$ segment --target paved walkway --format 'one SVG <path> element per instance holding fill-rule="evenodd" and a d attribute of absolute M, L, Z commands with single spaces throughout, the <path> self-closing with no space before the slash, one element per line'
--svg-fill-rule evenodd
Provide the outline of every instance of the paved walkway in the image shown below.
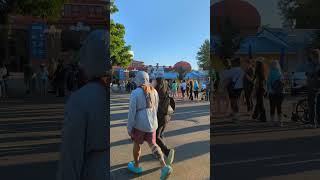
<path fill-rule="evenodd" d="M 244 113 L 242 113 L 240 124 L 233 124 L 230 119 L 221 117 L 216 117 L 212 126 L 213 133 L 211 137 L 212 144 L 211 149 L 213 155 L 211 158 L 211 174 L 214 180 L 227 180 L 234 179 L 257 180 L 313 180 L 320 179 L 320 129 L 315 129 L 296 123 L 290 121 L 290 116 L 285 119 L 285 127 L 280 127 L 270 122 L 264 123 L 254 121 Z M 287 115 L 290 115 L 292 108 L 292 104 L 297 99 L 290 97 L 284 104 L 284 110 Z M 245 112 L 244 107 L 241 112 Z"/>
<path fill-rule="evenodd" d="M 55 178 L 59 156 L 60 132 L 62 126 L 64 103 L 65 100 L 53 97 L 49 97 L 45 98 L 28 98 L 18 99 L 12 98 L 0 100 L 0 179 L 7 180 L 20 180 L 24 179 L 37 180 L 54 180 Z"/>
<path fill-rule="evenodd" d="M 185 180 L 201 180 L 209 179 L 210 173 L 210 134 L 209 117 L 209 103 L 181 102 L 180 100 L 177 104 L 177 109 L 164 135 L 168 145 L 176 149 L 176 157 L 173 165 L 174 171 L 170 179 Z M 111 176 L 113 180 L 136 179 L 151 180 L 160 178 L 160 172 L 159 163 L 151 155 L 148 145 L 144 143 L 142 150 L 141 166 L 144 168 L 145 172 L 140 176 L 131 174 L 127 169 L 127 163 L 132 160 L 132 144 L 127 134 L 126 126 L 128 109 L 129 97 L 128 95 L 113 95 L 111 101 L 111 142 L 110 146 L 111 152 Z"/>

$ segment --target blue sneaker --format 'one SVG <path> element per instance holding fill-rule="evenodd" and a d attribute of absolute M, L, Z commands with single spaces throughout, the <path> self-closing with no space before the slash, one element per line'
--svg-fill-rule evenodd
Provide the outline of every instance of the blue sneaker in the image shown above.
<path fill-rule="evenodd" d="M 172 167 L 167 165 L 168 166 L 163 167 L 161 170 L 161 175 L 160 180 L 166 180 L 170 175 L 173 171 Z"/>
<path fill-rule="evenodd" d="M 136 174 L 141 174 L 143 171 L 144 170 L 140 167 L 138 167 L 138 168 L 134 166 L 134 162 L 129 162 L 128 165 L 128 170 Z"/>

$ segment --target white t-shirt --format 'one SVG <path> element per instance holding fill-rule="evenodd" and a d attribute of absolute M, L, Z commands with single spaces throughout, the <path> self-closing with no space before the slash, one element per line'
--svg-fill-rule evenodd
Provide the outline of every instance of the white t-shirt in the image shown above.
<path fill-rule="evenodd" d="M 186 85 L 187 87 L 186 82 L 182 82 L 184 83 L 180 83 L 182 84 L 180 85 L 183 90 L 186 90 Z"/>
<path fill-rule="evenodd" d="M 226 70 L 224 74 L 224 78 L 225 80 L 228 79 L 232 80 L 235 84 L 234 88 L 237 89 L 242 89 L 243 87 L 243 80 L 245 73 L 240 67 L 235 67 L 233 68 L 229 69 L 231 70 Z"/>

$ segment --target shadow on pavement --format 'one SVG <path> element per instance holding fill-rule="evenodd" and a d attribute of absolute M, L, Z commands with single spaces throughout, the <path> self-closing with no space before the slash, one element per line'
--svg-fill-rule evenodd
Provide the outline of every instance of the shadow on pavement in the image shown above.
<path fill-rule="evenodd" d="M 0 166 L 0 169 L 1 179 L 6 180 L 56 180 L 56 170 L 58 165 L 58 161 L 48 161 L 50 162 L 40 163 L 34 163 L 21 165 L 7 166 Z"/>
<path fill-rule="evenodd" d="M 176 153 L 174 163 L 178 163 L 183 161 L 192 159 L 210 152 L 210 144 L 209 140 L 205 141 L 202 141 L 194 142 L 175 147 Z M 129 172 L 127 168 L 127 163 L 123 163 L 125 164 L 115 165 L 111 167 L 111 178 L 115 180 L 116 179 L 131 179 L 140 177 L 140 175 L 135 175 Z M 140 161 L 143 168 L 143 163 L 149 162 L 152 161 L 157 161 L 151 154 L 147 154 L 149 155 L 142 156 Z M 159 177 L 160 175 L 160 168 L 154 168 L 144 172 L 143 175 L 149 174 L 155 172 L 155 171 L 159 171 Z"/>
<path fill-rule="evenodd" d="M 53 160 L 59 151 L 60 141 L 60 131 L 62 127 L 64 111 L 65 98 L 45 97 L 47 98 L 27 98 L 17 99 L 11 98 L 1 101 L 0 106 L 0 161 L 2 160 L 0 168 L 0 179 L 7 180 L 35 179 L 52 180 L 56 180 L 57 163 L 58 161 Z M 36 161 L 43 161 L 40 163 L 34 161 Z"/>
<path fill-rule="evenodd" d="M 320 136 L 315 136 L 311 137 L 278 140 L 267 140 L 255 142 L 228 144 L 215 144 L 211 145 L 212 154 L 211 159 L 211 172 L 215 180 L 243 179 L 250 180 L 275 176 L 286 175 L 305 172 L 305 171 L 318 170 L 320 169 L 320 149 L 319 142 Z"/>

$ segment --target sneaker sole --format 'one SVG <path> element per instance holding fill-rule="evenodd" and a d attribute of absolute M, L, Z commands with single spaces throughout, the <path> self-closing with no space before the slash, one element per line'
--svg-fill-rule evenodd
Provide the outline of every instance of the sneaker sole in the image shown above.
<path fill-rule="evenodd" d="M 172 174 L 172 170 L 168 172 L 167 176 L 160 180 L 167 180 L 170 176 Z"/>

